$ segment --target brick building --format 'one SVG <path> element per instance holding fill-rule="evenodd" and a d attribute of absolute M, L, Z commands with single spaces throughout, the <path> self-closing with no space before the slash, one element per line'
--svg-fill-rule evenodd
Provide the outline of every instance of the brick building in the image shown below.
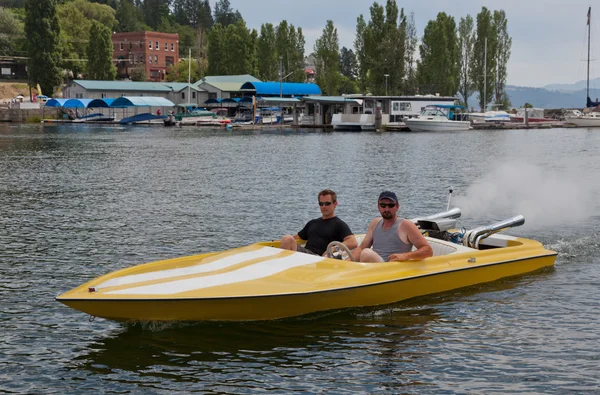
<path fill-rule="evenodd" d="M 125 78 L 129 77 L 130 70 L 134 68 L 145 67 L 147 80 L 158 82 L 164 80 L 168 66 L 179 62 L 178 34 L 165 33 L 147 31 L 115 33 L 111 36 L 114 47 L 114 61 L 117 67 L 117 76 L 121 78 Z"/>

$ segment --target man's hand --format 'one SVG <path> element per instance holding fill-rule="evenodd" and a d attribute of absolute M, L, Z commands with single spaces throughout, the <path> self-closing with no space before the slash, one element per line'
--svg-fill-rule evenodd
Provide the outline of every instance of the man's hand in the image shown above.
<path fill-rule="evenodd" d="M 403 261 L 408 260 L 408 259 L 405 253 L 402 253 L 398 254 L 393 254 L 389 255 L 388 260 L 389 262 L 396 261 Z"/>

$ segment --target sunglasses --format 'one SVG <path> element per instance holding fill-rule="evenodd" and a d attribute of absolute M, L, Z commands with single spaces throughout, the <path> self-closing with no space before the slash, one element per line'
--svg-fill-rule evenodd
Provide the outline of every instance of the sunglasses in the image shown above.
<path fill-rule="evenodd" d="M 396 205 L 396 203 L 379 203 L 379 207 L 384 208 L 394 208 Z"/>
<path fill-rule="evenodd" d="M 329 206 L 333 204 L 332 202 L 319 202 L 319 204 L 318 202 L 319 206 Z"/>

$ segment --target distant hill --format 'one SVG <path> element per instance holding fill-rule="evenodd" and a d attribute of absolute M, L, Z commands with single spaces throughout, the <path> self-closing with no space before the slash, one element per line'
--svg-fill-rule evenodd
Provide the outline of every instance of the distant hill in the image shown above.
<path fill-rule="evenodd" d="M 585 89 L 586 85 L 586 80 L 582 80 L 572 84 L 550 84 L 543 87 L 545 89 L 552 91 L 578 91 L 582 89 Z M 600 76 L 599 78 L 591 79 L 590 82 L 590 87 L 600 87 Z"/>
<path fill-rule="evenodd" d="M 555 89 L 525 87 L 509 85 L 506 86 L 506 90 L 513 108 L 521 107 L 526 103 L 531 103 L 534 107 L 551 109 L 568 108 L 584 108 L 586 103 L 585 80 L 582 89 L 580 83 L 572 84 L 556 84 L 548 85 L 548 87 L 556 87 L 560 86 L 561 90 Z M 477 102 L 477 93 L 469 98 L 469 107 L 477 110 L 479 106 Z M 590 97 L 594 100 L 600 96 L 600 89 L 590 89 Z M 600 78 L 593 82 L 590 79 L 590 87 L 595 86 L 600 86 Z M 573 89 L 576 85 L 578 87 Z"/>

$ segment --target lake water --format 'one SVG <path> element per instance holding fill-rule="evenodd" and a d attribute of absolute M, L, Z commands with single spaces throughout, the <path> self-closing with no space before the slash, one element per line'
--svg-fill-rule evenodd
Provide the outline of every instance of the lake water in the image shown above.
<path fill-rule="evenodd" d="M 505 130 L 446 133 L 328 133 L 312 130 L 295 130 L 251 132 L 152 127 L 118 127 L 75 125 L 41 126 L 0 124 L 0 392 L 5 393 L 273 393 L 393 393 L 397 394 L 600 393 L 600 241 L 600 129 Z M 296 233 L 307 220 L 319 216 L 316 193 L 326 187 L 338 192 L 338 213 L 356 233 L 364 233 L 368 222 L 377 214 L 376 197 L 384 189 L 396 190 L 401 200 L 401 214 L 409 218 L 445 210 L 450 186 L 454 189 L 452 204 L 462 208 L 461 225 L 470 228 L 523 213 L 526 224 L 507 233 L 536 239 L 559 253 L 554 268 L 533 274 L 382 307 L 343 310 L 269 322 L 227 323 L 122 324 L 88 317 L 53 300 L 59 294 L 109 271 L 153 260 L 226 249 Z"/>

